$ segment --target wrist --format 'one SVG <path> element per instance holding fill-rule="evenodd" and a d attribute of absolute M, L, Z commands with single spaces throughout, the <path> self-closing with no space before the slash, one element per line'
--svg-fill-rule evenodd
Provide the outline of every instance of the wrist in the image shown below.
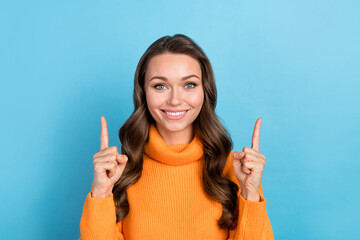
<path fill-rule="evenodd" d="M 99 193 L 95 191 L 92 191 L 91 193 L 91 197 L 96 198 L 106 198 L 110 196 L 111 195 L 111 191 L 110 193 Z"/>
<path fill-rule="evenodd" d="M 256 202 L 260 202 L 261 198 L 260 199 L 260 195 L 259 193 L 255 193 L 241 192 L 241 194 L 245 200 L 253 201 Z"/>

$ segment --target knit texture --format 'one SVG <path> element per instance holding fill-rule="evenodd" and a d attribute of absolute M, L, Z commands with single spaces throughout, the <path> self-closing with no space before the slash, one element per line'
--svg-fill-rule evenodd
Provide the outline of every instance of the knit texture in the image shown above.
<path fill-rule="evenodd" d="M 222 214 L 222 205 L 208 197 L 202 187 L 202 175 L 203 145 L 195 135 L 190 144 L 166 145 L 155 126 L 151 125 L 149 133 L 149 139 L 144 148 L 142 178 L 127 189 L 127 196 L 130 208 L 128 215 L 121 221 L 116 224 L 116 209 L 113 198 L 113 194 L 106 198 L 98 199 L 92 197 L 91 192 L 87 194 L 80 223 L 81 240 L 97 240 L 101 239 L 114 240 L 140 240 L 167 239 L 171 240 L 184 239 L 190 240 L 194 239 L 219 240 L 224 239 L 270 240 L 274 239 L 271 225 L 266 210 L 266 201 L 263 195 L 262 185 L 260 188 L 260 202 L 246 201 L 238 191 L 238 209 L 239 213 L 236 228 L 232 230 L 223 229 L 219 227 L 217 222 Z M 233 152 L 230 152 L 223 173 L 240 187 L 233 170 Z"/>

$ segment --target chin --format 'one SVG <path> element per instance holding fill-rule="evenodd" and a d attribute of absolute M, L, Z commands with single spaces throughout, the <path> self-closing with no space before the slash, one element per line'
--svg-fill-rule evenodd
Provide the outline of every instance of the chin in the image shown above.
<path fill-rule="evenodd" d="M 158 123 L 157 122 L 157 126 L 166 129 L 167 131 L 174 132 L 179 132 L 184 130 L 190 127 L 191 127 L 192 124 L 184 123 L 170 123 L 166 122 L 166 123 L 161 122 L 160 124 Z"/>
<path fill-rule="evenodd" d="M 169 131 L 178 132 L 186 129 L 191 126 L 188 124 L 183 124 L 179 123 L 171 124 L 172 123 L 165 125 L 166 129 Z"/>

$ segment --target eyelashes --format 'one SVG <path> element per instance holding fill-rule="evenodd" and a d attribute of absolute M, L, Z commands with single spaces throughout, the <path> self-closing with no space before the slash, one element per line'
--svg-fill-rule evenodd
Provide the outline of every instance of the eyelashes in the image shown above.
<path fill-rule="evenodd" d="M 190 88 L 194 88 L 198 85 L 196 83 L 190 82 L 188 83 L 184 86 L 190 85 L 194 86 Z"/>
<path fill-rule="evenodd" d="M 197 84 L 193 82 L 189 82 L 185 84 L 185 88 L 192 89 L 190 88 L 194 88 L 198 85 Z M 153 87 L 158 90 L 162 90 L 166 88 L 167 87 L 163 84 L 155 84 Z M 191 87 L 186 87 L 189 86 Z"/>
<path fill-rule="evenodd" d="M 154 88 L 158 90 L 160 90 L 164 89 L 165 88 L 162 88 L 166 86 L 162 84 L 158 84 L 154 85 Z M 160 89 L 160 87 L 161 87 L 161 88 Z"/>

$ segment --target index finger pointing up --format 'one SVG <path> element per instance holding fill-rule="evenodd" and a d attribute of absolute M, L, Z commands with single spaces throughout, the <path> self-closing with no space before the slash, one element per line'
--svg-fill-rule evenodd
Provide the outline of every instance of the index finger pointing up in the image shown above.
<path fill-rule="evenodd" d="M 101 127 L 100 144 L 100 150 L 104 150 L 104 149 L 108 148 L 109 144 L 109 139 L 108 134 L 107 125 L 105 117 L 101 116 Z"/>
<path fill-rule="evenodd" d="M 257 120 L 255 124 L 252 140 L 252 148 L 258 151 L 259 151 L 260 132 L 260 128 L 262 119 L 261 118 L 257 119 Z"/>

